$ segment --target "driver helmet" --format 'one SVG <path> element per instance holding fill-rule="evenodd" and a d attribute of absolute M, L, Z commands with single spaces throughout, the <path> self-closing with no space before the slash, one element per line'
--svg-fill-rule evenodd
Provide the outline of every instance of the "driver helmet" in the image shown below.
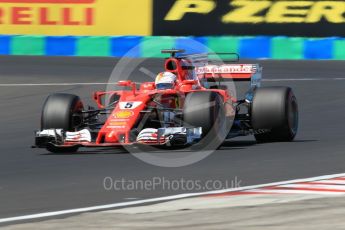
<path fill-rule="evenodd" d="M 176 79 L 177 78 L 176 75 L 170 72 L 162 72 L 157 75 L 155 82 L 156 89 L 160 90 L 167 89 L 173 89 L 175 85 Z"/>

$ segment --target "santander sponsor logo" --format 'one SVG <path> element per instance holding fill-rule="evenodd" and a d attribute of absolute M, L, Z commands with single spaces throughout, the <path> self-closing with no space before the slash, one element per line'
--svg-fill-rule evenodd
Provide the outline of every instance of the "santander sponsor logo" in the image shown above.
<path fill-rule="evenodd" d="M 209 65 L 202 67 L 197 68 L 196 71 L 197 74 L 203 74 L 212 73 L 216 74 L 229 73 L 252 73 L 254 72 L 253 65 L 249 64 L 234 65 L 230 64 L 231 65 L 219 65 L 221 66 L 213 65 Z"/>

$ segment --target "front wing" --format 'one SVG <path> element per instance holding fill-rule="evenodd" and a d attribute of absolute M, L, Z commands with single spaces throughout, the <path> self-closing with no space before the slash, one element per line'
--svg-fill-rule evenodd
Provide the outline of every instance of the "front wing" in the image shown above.
<path fill-rule="evenodd" d="M 202 127 L 195 128 L 175 127 L 167 127 L 169 128 L 149 129 L 145 129 L 140 132 L 135 141 L 131 142 L 105 143 L 97 143 L 92 140 L 90 131 L 88 129 L 84 129 L 80 131 L 74 132 L 66 132 L 61 129 L 51 129 L 39 131 L 35 132 L 35 145 L 32 147 L 42 148 L 46 148 L 49 146 L 65 148 L 72 147 L 108 147 L 129 146 L 135 144 L 152 145 L 179 146 L 188 145 L 196 142 L 201 139 L 202 133 Z"/>

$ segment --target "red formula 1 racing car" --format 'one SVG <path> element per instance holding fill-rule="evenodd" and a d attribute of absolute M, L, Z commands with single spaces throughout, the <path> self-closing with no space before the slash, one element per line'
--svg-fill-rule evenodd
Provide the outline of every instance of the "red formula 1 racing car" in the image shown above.
<path fill-rule="evenodd" d="M 93 98 L 97 104 L 97 109 L 90 107 L 85 111 L 83 104 L 78 96 L 67 94 L 51 94 L 44 103 L 41 120 L 41 129 L 35 133 L 35 147 L 44 148 L 52 152 L 75 152 L 80 147 L 105 147 L 143 145 L 172 147 L 177 146 L 192 146 L 217 148 L 224 140 L 239 136 L 254 135 L 257 141 L 261 142 L 284 141 L 292 141 L 297 133 L 298 121 L 298 108 L 296 99 L 290 87 L 260 87 L 262 68 L 257 64 L 214 64 L 207 54 L 185 55 L 183 50 L 170 49 L 161 51 L 171 56 L 165 59 L 164 72 L 158 75 L 155 82 L 144 82 L 140 84 L 127 80 L 117 82 L 121 90 L 94 93 Z M 227 82 L 246 81 L 250 82 L 250 86 L 243 98 L 238 99 L 228 87 Z M 101 119 L 102 114 L 105 118 Z"/>

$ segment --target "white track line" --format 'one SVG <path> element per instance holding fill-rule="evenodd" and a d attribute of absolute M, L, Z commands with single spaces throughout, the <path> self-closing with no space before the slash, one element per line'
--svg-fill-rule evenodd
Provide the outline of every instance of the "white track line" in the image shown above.
<path fill-rule="evenodd" d="M 98 211 L 108 209 L 130 206 L 137 205 L 147 204 L 157 202 L 169 201 L 184 198 L 194 197 L 213 194 L 220 194 L 222 193 L 239 191 L 257 189 L 270 186 L 277 186 L 287 184 L 325 180 L 334 178 L 339 177 L 344 177 L 345 173 L 339 174 L 327 175 L 309 178 L 284 181 L 250 186 L 212 191 L 196 193 L 181 194 L 163 197 L 134 201 L 123 202 L 105 205 L 96 206 L 81 208 L 65 210 L 49 212 L 20 216 L 0 219 L 0 223 L 4 223 L 17 221 L 30 220 L 70 214 L 82 213 L 83 212 Z M 328 194 L 327 192 L 322 194 Z M 278 190 L 273 190 L 276 192 Z"/>
<path fill-rule="evenodd" d="M 115 85 L 116 83 L 96 82 L 92 83 L 84 82 L 75 82 L 73 83 L 16 83 L 0 84 L 0 87 L 14 87 L 33 86 L 80 86 L 87 85 L 85 86 L 92 85 L 106 85 L 110 84 Z M 286 78 L 284 79 L 264 79 L 261 81 L 270 82 L 289 81 L 336 81 L 340 81 L 345 80 L 345 78 Z"/>
<path fill-rule="evenodd" d="M 325 195 L 335 195 L 333 196 L 345 195 L 345 192 L 337 192 L 319 191 L 315 191 L 299 190 L 281 189 L 257 189 L 253 190 L 250 190 L 250 192 L 262 193 L 275 194 L 306 194 Z"/>

